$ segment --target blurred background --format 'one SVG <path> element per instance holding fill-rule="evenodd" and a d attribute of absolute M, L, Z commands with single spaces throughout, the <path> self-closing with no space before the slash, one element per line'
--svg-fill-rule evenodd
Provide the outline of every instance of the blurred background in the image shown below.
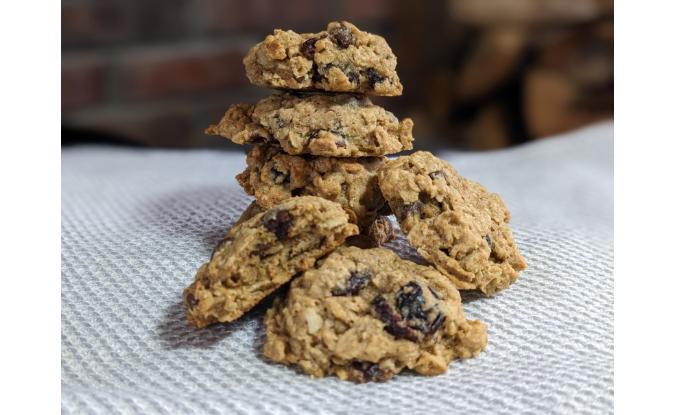
<path fill-rule="evenodd" d="M 613 116 L 613 0 L 454 0 L 408 1 L 404 0 L 286 1 L 261 0 L 62 0 L 62 146 L 83 143 L 112 143 L 163 148 L 232 147 L 227 140 L 202 134 L 207 125 L 218 121 L 230 103 L 256 101 L 272 92 L 249 84 L 241 61 L 247 50 L 275 28 L 290 29 L 300 33 L 322 31 L 331 20 L 349 20 L 361 29 L 385 36 L 398 58 L 398 71 L 405 90 L 402 97 L 373 99 L 399 117 L 413 117 L 416 149 L 451 148 L 477 150 L 497 149 L 556 134 Z"/>

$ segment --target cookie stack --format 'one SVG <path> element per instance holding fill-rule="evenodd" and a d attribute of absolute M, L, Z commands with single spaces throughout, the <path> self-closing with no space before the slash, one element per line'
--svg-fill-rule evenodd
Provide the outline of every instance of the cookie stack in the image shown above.
<path fill-rule="evenodd" d="M 508 227 L 509 213 L 499 196 L 462 177 L 447 163 L 424 151 L 389 161 L 384 156 L 412 149 L 412 120 L 401 120 L 369 100 L 367 95 L 395 96 L 402 93 L 393 52 L 382 37 L 364 32 L 347 22 L 332 22 L 322 33 L 306 34 L 277 30 L 252 48 L 244 60 L 247 76 L 256 85 L 280 90 L 255 104 L 231 105 L 220 122 L 206 130 L 240 144 L 254 144 L 247 155 L 247 169 L 236 177 L 241 185 L 255 200 L 213 251 L 211 260 L 198 269 L 194 282 L 183 292 L 189 323 L 201 328 L 213 323 L 233 321 L 292 279 L 288 294 L 276 300 L 264 318 L 267 332 L 263 354 L 272 361 L 299 366 L 305 372 L 317 378 L 331 374 L 358 382 L 387 380 L 405 368 L 427 375 L 444 373 L 452 359 L 476 356 L 487 344 L 485 324 L 465 319 L 458 289 L 479 289 L 489 295 L 510 285 L 525 266 Z M 420 265 L 399 258 L 394 252 L 380 246 L 395 234 L 386 215 L 393 213 L 409 241 L 430 264 Z"/>

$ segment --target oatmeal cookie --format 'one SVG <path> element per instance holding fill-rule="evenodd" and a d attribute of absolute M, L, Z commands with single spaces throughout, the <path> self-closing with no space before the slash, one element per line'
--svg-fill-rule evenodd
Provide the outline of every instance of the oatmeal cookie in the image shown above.
<path fill-rule="evenodd" d="M 374 104 L 367 97 L 344 94 L 334 95 L 295 93 L 273 94 L 261 100 L 256 105 L 238 104 L 230 106 L 218 124 L 209 126 L 206 130 L 206 134 L 222 136 L 238 144 L 259 143 L 265 141 L 277 142 L 286 153 L 293 155 L 304 154 L 333 157 L 357 157 L 380 156 L 412 149 L 413 138 L 412 134 L 413 122 L 408 118 L 399 121 L 393 114 Z"/>
<path fill-rule="evenodd" d="M 295 156 L 286 154 L 277 146 L 264 144 L 253 147 L 247 155 L 247 169 L 236 177 L 239 183 L 247 193 L 256 197 L 257 204 L 264 209 L 291 197 L 305 195 L 318 196 L 339 203 L 356 223 L 365 229 L 378 217 L 378 213 L 386 203 L 377 185 L 377 170 L 385 159 L 379 157 L 365 158 L 342 158 Z"/>
<path fill-rule="evenodd" d="M 299 273 L 313 266 L 316 260 L 335 249 L 349 237 L 359 232 L 357 226 L 350 223 L 347 213 L 337 204 L 318 197 L 306 196 L 289 199 L 235 226 L 215 248 L 210 261 L 200 267 L 192 284 L 185 289 L 183 296 L 187 309 L 187 319 L 193 325 L 200 328 L 216 322 L 228 322 L 238 318 L 268 295 Z"/>
<path fill-rule="evenodd" d="M 384 248 L 362 249 L 355 247 L 340 247 L 294 281 L 285 300 L 278 299 L 265 316 L 266 336 L 263 352 L 266 357 L 275 362 L 295 365 L 314 378 L 334 374 L 340 378 L 360 382 L 388 380 L 405 368 L 413 370 L 424 375 L 436 375 L 444 373 L 453 359 L 474 357 L 483 349 L 487 344 L 486 327 L 481 321 L 466 320 L 458 291 L 444 276 L 431 267 L 418 265 L 400 258 L 393 252 Z"/>
<path fill-rule="evenodd" d="M 510 213 L 500 197 L 496 194 L 488 192 L 482 185 L 461 177 L 451 165 L 427 152 L 418 152 L 387 162 L 379 171 L 379 185 L 385 198 L 395 214 L 402 230 L 421 255 L 452 280 L 459 289 L 478 289 L 489 295 L 507 287 L 517 279 L 518 272 L 526 268 L 526 262 L 519 252 L 509 227 Z"/>
<path fill-rule="evenodd" d="M 361 31 L 350 22 L 330 22 L 326 30 L 315 34 L 311 33 L 299 34 L 292 31 L 277 30 L 251 49 L 243 61 L 248 79 L 255 85 L 276 88 L 302 90 L 309 89 L 336 92 L 353 92 L 387 96 L 397 96 L 402 94 L 402 85 L 396 72 L 397 59 L 388 44 L 382 37 Z"/>

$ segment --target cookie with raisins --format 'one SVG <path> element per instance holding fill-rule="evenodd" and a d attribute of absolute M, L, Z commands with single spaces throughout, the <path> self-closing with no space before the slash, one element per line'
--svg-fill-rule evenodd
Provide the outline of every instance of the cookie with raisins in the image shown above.
<path fill-rule="evenodd" d="M 317 196 L 339 203 L 362 229 L 367 229 L 378 217 L 381 211 L 385 209 L 386 203 L 377 185 L 377 170 L 385 159 L 380 157 L 362 158 L 311 157 L 288 155 L 276 146 L 265 144 L 255 146 L 247 153 L 247 168 L 235 178 L 247 193 L 256 197 L 257 204 L 266 208 L 294 196 L 310 195 Z"/>
<path fill-rule="evenodd" d="M 360 30 L 350 22 L 330 22 L 325 30 L 318 33 L 299 34 L 291 30 L 276 30 L 261 42 L 252 47 L 244 59 L 244 63 L 247 77 L 254 85 L 275 88 L 301 90 L 320 90 L 332 92 L 351 92 L 385 96 L 401 96 L 403 88 L 396 71 L 397 59 L 384 38 Z"/>
<path fill-rule="evenodd" d="M 206 128 L 206 133 L 226 138 L 237 144 L 247 144 L 267 142 L 280 146 L 285 153 L 292 155 L 309 155 L 331 157 L 361 157 L 382 156 L 412 149 L 413 135 L 413 121 L 408 118 L 400 120 L 392 113 L 373 103 L 367 97 L 348 94 L 329 95 L 325 94 L 290 93 L 278 93 L 264 98 L 253 105 L 247 104 L 234 104 L 229 107 L 219 122 Z"/>
<path fill-rule="evenodd" d="M 192 284 L 185 289 L 183 297 L 187 310 L 188 322 L 199 328 L 218 322 L 227 322 L 235 320 L 296 275 L 314 266 L 316 260 L 343 244 L 348 237 L 358 233 L 358 226 L 349 222 L 349 215 L 336 203 L 312 195 L 288 199 L 237 224 L 215 248 L 209 261 L 200 267 Z M 254 205 L 244 213 L 250 215 L 260 208 Z"/>
<path fill-rule="evenodd" d="M 428 152 L 421 151 L 388 162 L 378 170 L 378 182 L 383 195 L 394 212 L 402 230 L 410 242 L 423 257 L 449 278 L 460 289 L 478 289 L 489 295 L 506 288 L 517 279 L 518 273 L 526 268 L 526 262 L 520 253 L 509 226 L 511 215 L 500 196 L 489 192 L 481 185 L 460 176 L 451 165 Z"/>
<path fill-rule="evenodd" d="M 481 321 L 465 319 L 460 294 L 447 278 L 431 267 L 419 265 L 400 258 L 393 252 L 384 248 L 363 249 L 356 247 L 340 247 L 292 282 L 286 299 L 278 299 L 265 316 L 266 336 L 263 352 L 266 357 L 275 362 L 296 365 L 310 376 L 321 377 L 333 374 L 340 378 L 357 382 L 386 381 L 406 368 L 424 375 L 436 375 L 444 373 L 453 359 L 475 357 L 487 344 L 486 327 Z"/>

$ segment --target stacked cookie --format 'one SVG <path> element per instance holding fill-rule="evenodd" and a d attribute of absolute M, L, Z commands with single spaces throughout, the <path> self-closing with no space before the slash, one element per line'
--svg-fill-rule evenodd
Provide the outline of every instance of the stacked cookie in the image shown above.
<path fill-rule="evenodd" d="M 333 375 L 358 382 L 387 380 L 405 368 L 427 375 L 444 373 L 452 359 L 476 356 L 487 344 L 485 324 L 465 319 L 458 289 L 479 289 L 489 295 L 510 285 L 525 266 L 508 227 L 510 216 L 500 197 L 461 176 L 448 164 L 423 151 L 389 161 L 384 156 L 412 149 L 412 120 L 398 120 L 394 115 L 371 102 L 366 95 L 400 96 L 403 88 L 396 73 L 396 58 L 383 38 L 364 32 L 347 22 L 332 22 L 323 33 L 306 34 L 277 30 L 251 49 L 244 61 L 248 78 L 253 84 L 281 90 L 255 104 L 232 105 L 219 123 L 208 128 L 206 133 L 220 135 L 238 144 L 254 144 L 247 155 L 247 168 L 236 179 L 255 200 L 213 251 L 211 260 L 198 269 L 194 282 L 183 292 L 189 322 L 197 327 L 235 320 L 292 279 L 287 296 L 277 299 L 264 318 L 267 332 L 263 354 L 272 361 L 296 365 L 311 376 Z M 410 242 L 431 265 L 419 265 L 402 259 L 389 249 L 378 247 L 393 236 L 393 229 L 386 215 L 393 213 Z"/>

